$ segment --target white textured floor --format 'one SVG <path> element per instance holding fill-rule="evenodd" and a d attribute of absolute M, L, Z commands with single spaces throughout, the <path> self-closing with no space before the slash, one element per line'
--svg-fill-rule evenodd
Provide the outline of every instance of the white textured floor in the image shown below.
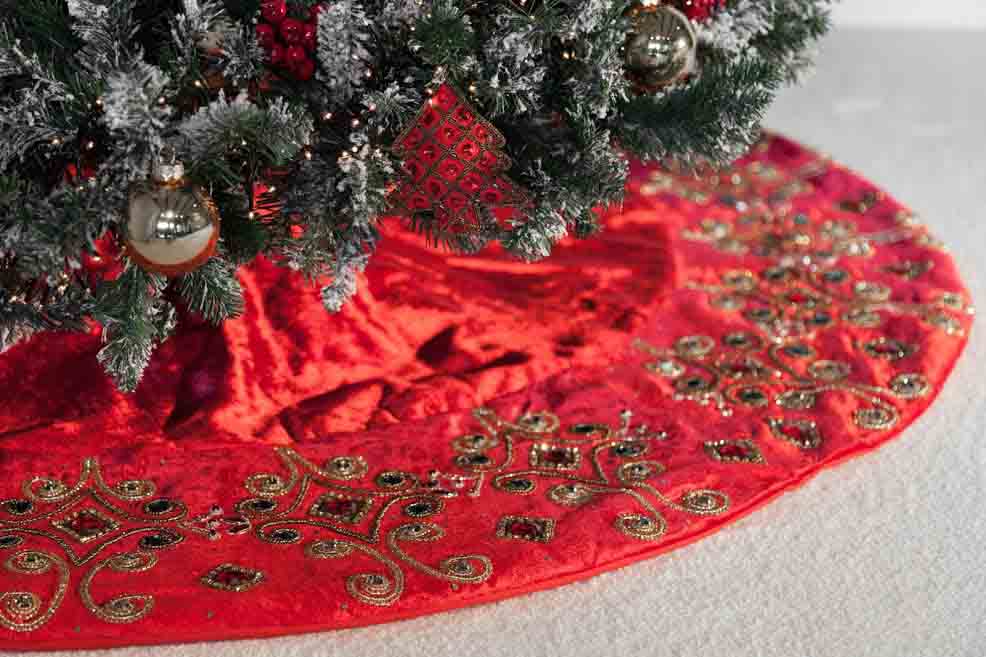
<path fill-rule="evenodd" d="M 684 550 L 579 584 L 483 607 L 374 628 L 274 640 L 117 651 L 112 656 L 279 657 L 426 655 L 433 657 L 512 657 L 516 655 L 746 657 L 983 657 L 986 653 L 986 505 L 986 329 L 980 325 L 947 390 L 930 411 L 895 443 L 827 473 L 752 516 Z M 771 114 L 769 125 L 831 154 L 864 173 L 920 213 L 940 238 L 950 244 L 980 309 L 986 308 L 986 217 L 981 210 L 986 183 L 986 33 L 842 32 L 827 40 L 818 75 L 803 88 L 787 93 Z"/>

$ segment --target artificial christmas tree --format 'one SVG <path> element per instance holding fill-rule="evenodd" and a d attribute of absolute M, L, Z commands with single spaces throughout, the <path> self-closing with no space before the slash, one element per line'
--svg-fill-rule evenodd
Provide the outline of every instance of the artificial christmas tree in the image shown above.
<path fill-rule="evenodd" d="M 627 155 L 688 163 L 726 163 L 757 139 L 759 119 L 777 87 L 804 69 L 806 48 L 825 30 L 827 0 L 724 1 L 672 0 L 334 0 L 191 0 L 177 1 L 1 0 L 0 10 L 0 265 L 0 336 L 4 349 L 38 330 L 85 330 L 89 318 L 101 325 L 106 344 L 99 357 L 121 388 L 135 389 L 153 349 L 175 330 L 177 302 L 219 323 L 243 307 L 236 269 L 262 255 L 321 284 L 325 307 L 337 311 L 349 297 L 379 240 L 379 218 L 394 214 L 438 243 L 473 252 L 496 240 L 522 260 L 542 259 L 564 235 L 589 236 L 599 229 L 595 207 L 620 202 L 628 174 Z M 493 150 L 466 139 L 444 164 L 443 178 L 415 179 L 430 170 L 435 148 L 409 148 L 419 110 L 450 95 L 492 140 Z M 148 233 L 145 204 L 132 200 L 137 189 L 154 183 L 156 166 L 181 165 L 194 201 L 161 210 L 168 215 Z M 120 267 L 91 266 L 94 256 L 118 262 Z M 193 204 L 211 207 L 209 221 Z M 451 123 L 445 139 L 461 138 Z"/>

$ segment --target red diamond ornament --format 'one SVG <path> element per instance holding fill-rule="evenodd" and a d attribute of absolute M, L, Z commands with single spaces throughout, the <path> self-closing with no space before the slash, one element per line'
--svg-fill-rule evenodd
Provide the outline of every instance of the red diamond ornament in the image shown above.
<path fill-rule="evenodd" d="M 476 111 L 451 85 L 443 84 L 424 105 L 415 119 L 396 140 L 392 150 L 403 159 L 403 175 L 391 195 L 392 208 L 397 214 L 408 216 L 432 215 L 440 230 L 454 234 L 480 225 L 481 208 L 487 208 L 499 221 L 515 216 L 519 209 L 529 206 L 530 202 L 524 190 L 503 174 L 513 164 L 502 150 L 506 143 L 502 134 Z"/>

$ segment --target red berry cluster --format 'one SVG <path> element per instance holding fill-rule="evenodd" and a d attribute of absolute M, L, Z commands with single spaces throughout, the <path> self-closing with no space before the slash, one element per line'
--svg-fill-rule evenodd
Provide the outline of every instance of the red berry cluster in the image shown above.
<path fill-rule="evenodd" d="M 689 19 L 697 21 L 703 21 L 708 19 L 712 14 L 721 9 L 726 5 L 726 0 L 677 0 L 677 4 L 682 11 Z"/>
<path fill-rule="evenodd" d="M 270 65 L 298 80 L 307 81 L 313 77 L 316 67 L 313 55 L 316 49 L 317 39 L 318 15 L 322 4 L 315 4 L 308 10 L 290 11 L 286 0 L 263 0 L 261 7 L 262 22 L 258 22 L 256 29 L 257 38 L 260 45 L 268 53 Z M 307 22 L 292 16 L 307 12 Z"/>

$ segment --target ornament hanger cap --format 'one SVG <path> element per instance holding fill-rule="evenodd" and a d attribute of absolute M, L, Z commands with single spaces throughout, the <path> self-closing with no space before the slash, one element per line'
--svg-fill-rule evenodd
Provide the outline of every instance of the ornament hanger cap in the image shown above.
<path fill-rule="evenodd" d="M 177 156 L 174 150 L 170 150 L 170 156 L 164 156 L 153 168 L 151 176 L 155 182 L 166 184 L 174 184 L 182 181 L 185 174 L 185 168 L 183 163 L 177 159 Z"/>

